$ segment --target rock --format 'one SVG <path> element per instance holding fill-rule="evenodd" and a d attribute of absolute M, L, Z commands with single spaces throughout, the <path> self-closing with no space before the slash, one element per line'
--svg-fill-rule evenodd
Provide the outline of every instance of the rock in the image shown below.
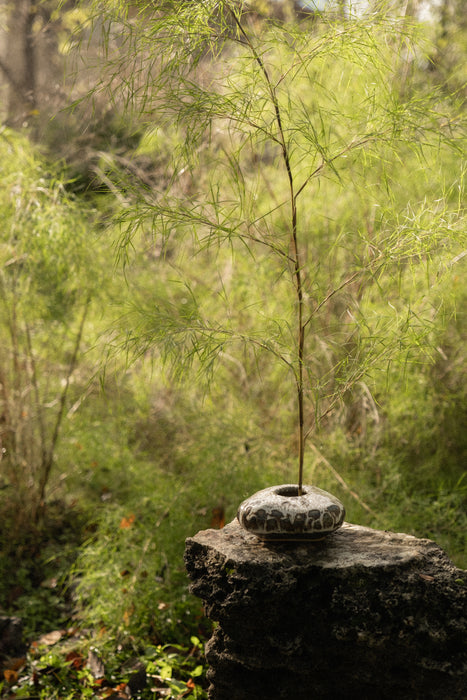
<path fill-rule="evenodd" d="M 457 569 L 442 550 L 432 541 L 398 533 L 384 532 L 346 523 L 324 540 L 315 542 L 266 543 L 244 530 L 234 521 L 221 530 L 202 531 L 186 542 L 185 561 L 193 593 L 204 601 L 207 617 L 219 623 L 206 647 L 210 700 L 291 699 L 296 700 L 354 698 L 361 700 L 398 700 L 435 699 L 465 700 L 467 684 L 467 635 L 466 594 L 467 572 Z"/>
<path fill-rule="evenodd" d="M 94 648 L 90 648 L 88 652 L 87 660 L 86 665 L 95 680 L 105 677 L 105 669 L 104 664 L 98 652 Z"/>
<path fill-rule="evenodd" d="M 131 676 L 128 681 L 127 686 L 130 693 L 130 697 L 132 697 L 145 688 L 147 684 L 147 676 L 145 668 L 142 663 L 139 668 Z"/>
<path fill-rule="evenodd" d="M 25 649 L 25 646 L 23 642 L 23 627 L 22 620 L 17 617 L 0 616 L 0 657 L 18 656 L 24 653 Z"/>

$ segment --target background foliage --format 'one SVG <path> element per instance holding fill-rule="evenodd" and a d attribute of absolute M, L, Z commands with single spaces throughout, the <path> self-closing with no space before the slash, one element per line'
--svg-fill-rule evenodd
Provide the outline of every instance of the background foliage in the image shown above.
<path fill-rule="evenodd" d="M 37 641 L 17 669 L 6 663 L 2 692 L 8 698 L 35 692 L 45 697 L 99 697 L 128 688 L 139 697 L 203 697 L 202 641 L 209 632 L 198 603 L 188 593 L 182 558 L 185 536 L 232 519 L 240 500 L 266 484 L 296 481 L 297 447 L 295 389 L 289 365 L 296 366 L 296 305 L 289 268 L 290 196 L 271 92 L 225 3 L 171 3 L 155 11 L 151 3 L 46 3 L 56 60 L 66 60 L 67 82 L 60 113 L 37 97 L 40 113 L 1 131 L 0 348 L 0 512 L 5 525 L 0 536 L 0 607 L 23 618 L 28 639 Z M 253 5 L 241 18 L 275 88 L 297 191 L 298 219 L 307 315 L 306 397 L 307 443 L 305 479 L 333 492 L 345 502 L 349 521 L 436 539 L 458 566 L 465 567 L 466 437 L 465 130 L 465 27 L 460 6 L 447 1 L 435 22 L 425 24 L 396 10 L 343 21 L 342 15 L 297 16 L 287 4 Z M 134 680 L 143 668 L 128 661 L 136 656 L 145 669 L 145 686 Z"/>

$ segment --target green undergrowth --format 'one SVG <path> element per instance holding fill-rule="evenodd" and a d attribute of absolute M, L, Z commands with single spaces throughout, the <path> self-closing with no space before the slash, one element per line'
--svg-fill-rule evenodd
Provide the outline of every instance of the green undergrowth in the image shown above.
<path fill-rule="evenodd" d="M 4 668 L 4 680 L 0 682 L 0 698 L 36 698 L 40 700 L 75 700 L 79 698 L 104 699 L 138 698 L 142 700 L 155 700 L 162 697 L 177 700 L 183 698 L 202 699 L 207 698 L 203 657 L 203 643 L 193 634 L 185 646 L 174 644 L 158 645 L 130 640 L 116 649 L 107 645 L 101 634 L 94 635 L 72 628 L 59 630 L 43 635 L 31 645 L 25 657 L 9 661 L 11 668 Z"/>
<path fill-rule="evenodd" d="M 3 560 L 2 608 L 23 618 L 29 650 L 21 666 L 3 680 L 2 696 L 51 698 L 104 697 L 110 690 L 118 692 L 144 668 L 147 682 L 133 697 L 205 697 L 202 645 L 211 632 L 198 601 L 190 595 L 183 564 L 184 538 L 204 529 L 234 518 L 239 501 L 256 490 L 272 483 L 293 481 L 294 445 L 283 440 L 291 415 L 272 413 L 277 434 L 269 426 L 268 441 L 260 439 L 265 426 L 255 422 L 245 406 L 238 412 L 219 394 L 203 401 L 195 385 L 169 389 L 166 383 L 141 367 L 119 387 L 108 378 L 106 390 L 96 391 L 93 400 L 71 415 L 60 444 L 59 463 L 52 486 L 55 500 L 48 505 L 48 519 L 31 537 L 35 550 L 20 542 L 15 556 Z M 349 406 L 342 408 L 340 427 L 330 425 L 314 438 L 307 454 L 306 480 L 328 489 L 343 500 L 350 522 L 434 538 L 460 567 L 465 567 L 466 485 L 462 476 L 461 425 L 453 423 L 462 395 L 452 395 L 445 409 L 452 436 L 451 451 L 440 443 L 438 452 L 431 450 L 433 395 L 426 391 L 437 371 L 427 366 L 418 368 L 417 394 L 403 382 L 382 402 L 369 405 L 367 389 L 356 391 Z M 389 419 L 416 410 L 419 423 L 416 443 L 409 422 Z M 101 660 L 104 676 L 95 679 L 91 669 L 95 657 Z M 54 644 L 40 643 L 42 634 L 57 633 Z M 201 640 L 194 651 L 190 638 Z"/>

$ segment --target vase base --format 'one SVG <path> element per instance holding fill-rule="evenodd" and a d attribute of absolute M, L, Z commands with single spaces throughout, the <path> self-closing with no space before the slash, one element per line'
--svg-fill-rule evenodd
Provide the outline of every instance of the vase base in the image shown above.
<path fill-rule="evenodd" d="M 300 534 L 286 534 L 274 533 L 269 535 L 267 534 L 262 534 L 254 533 L 256 537 L 262 541 L 267 542 L 317 542 L 325 540 L 329 533 L 316 535 L 312 535 L 308 533 Z"/>

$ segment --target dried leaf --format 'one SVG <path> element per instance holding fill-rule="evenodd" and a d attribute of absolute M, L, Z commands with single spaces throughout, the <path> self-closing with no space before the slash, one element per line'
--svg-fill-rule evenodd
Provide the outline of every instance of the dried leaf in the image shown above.
<path fill-rule="evenodd" d="M 47 588 L 52 589 L 57 588 L 58 582 L 57 578 L 54 577 L 47 580 L 42 581 L 40 585 L 43 588 Z"/>
<path fill-rule="evenodd" d="M 4 669 L 3 674 L 5 679 L 8 684 L 12 684 L 15 683 L 18 679 L 18 673 L 16 670 L 10 669 Z"/>
<path fill-rule="evenodd" d="M 135 520 L 136 519 L 134 514 L 131 514 L 127 517 L 123 517 L 120 523 L 120 529 L 125 529 L 129 528 L 134 524 Z"/>
<path fill-rule="evenodd" d="M 69 665 L 78 670 L 84 667 L 84 659 L 81 653 L 73 650 L 66 655 L 65 660 L 71 664 Z"/>
<path fill-rule="evenodd" d="M 123 621 L 126 627 L 127 626 L 128 626 L 130 622 L 131 614 L 132 616 L 133 610 L 131 609 L 127 610 L 125 610 L 123 614 Z"/>
<path fill-rule="evenodd" d="M 48 646 L 51 646 L 57 643 L 66 633 L 64 630 L 57 630 L 42 635 L 38 640 L 38 644 L 44 644 Z"/>
<path fill-rule="evenodd" d="M 109 700 L 128 700 L 128 698 L 132 696 L 127 692 L 127 687 L 126 683 L 119 683 L 117 686 L 108 688 L 104 693 L 102 697 L 109 698 Z"/>
<path fill-rule="evenodd" d="M 434 579 L 434 577 L 430 575 L 422 574 L 420 572 L 419 576 L 424 580 L 429 581 L 433 581 Z"/>

